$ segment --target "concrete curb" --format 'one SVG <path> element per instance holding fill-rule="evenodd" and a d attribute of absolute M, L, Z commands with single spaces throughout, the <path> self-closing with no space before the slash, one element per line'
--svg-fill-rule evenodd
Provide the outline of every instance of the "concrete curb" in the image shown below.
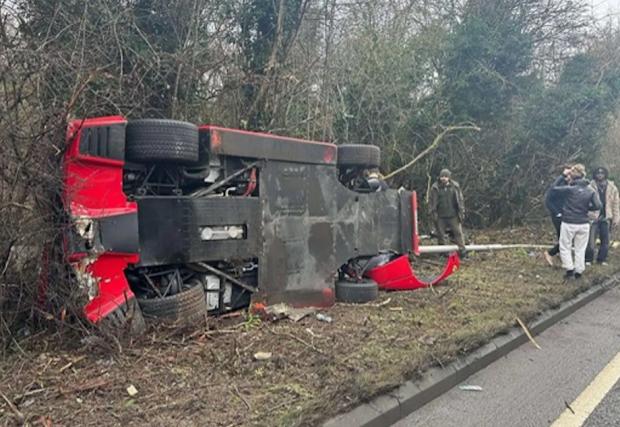
<path fill-rule="evenodd" d="M 358 426 L 363 427 L 383 427 L 395 423 L 462 382 L 469 377 L 528 341 L 527 337 L 521 328 L 514 327 L 505 334 L 497 336 L 489 342 L 466 356 L 460 358 L 443 368 L 430 368 L 417 380 L 408 381 L 389 393 L 379 396 L 347 413 L 337 416 L 325 422 L 322 427 Z M 620 277 L 620 273 L 616 273 L 603 283 L 592 287 L 571 300 L 561 304 L 559 308 L 546 311 L 529 325 L 530 331 L 536 335 L 563 319 L 616 285 Z"/>

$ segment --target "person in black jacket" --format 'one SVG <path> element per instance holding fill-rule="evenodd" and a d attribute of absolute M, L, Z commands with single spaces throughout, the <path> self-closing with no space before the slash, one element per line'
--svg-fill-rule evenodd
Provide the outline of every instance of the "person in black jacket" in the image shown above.
<path fill-rule="evenodd" d="M 558 186 L 568 185 L 569 175 L 572 165 L 564 165 L 562 168 L 562 174 L 556 178 L 551 186 L 547 190 L 545 194 L 545 206 L 549 212 L 553 225 L 556 231 L 556 243 L 552 248 L 542 253 L 548 265 L 553 266 L 553 256 L 556 256 L 559 252 L 559 241 L 562 218 L 562 210 L 564 202 L 564 194 L 560 192 L 551 192 L 552 188 Z"/>
<path fill-rule="evenodd" d="M 562 185 L 553 187 L 551 191 L 565 196 L 562 212 L 562 220 L 559 243 L 560 247 L 560 256 L 563 267 L 566 271 L 566 278 L 580 278 L 585 269 L 585 253 L 588 242 L 590 225 L 588 211 L 597 211 L 601 209 L 601 203 L 597 192 L 590 187 L 588 182 L 585 178 L 585 166 L 578 164 L 572 167 L 570 173 L 570 185 Z M 572 251 L 573 245 L 575 254 L 573 260 Z"/>

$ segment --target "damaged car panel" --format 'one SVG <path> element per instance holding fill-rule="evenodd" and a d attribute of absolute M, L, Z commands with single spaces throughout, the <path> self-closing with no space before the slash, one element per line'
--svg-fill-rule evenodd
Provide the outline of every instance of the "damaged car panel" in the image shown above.
<path fill-rule="evenodd" d="M 132 299 L 134 295 L 125 276 L 125 269 L 138 261 L 136 240 L 137 232 L 137 204 L 127 198 L 122 187 L 124 160 L 125 126 L 127 122 L 123 117 L 115 116 L 71 122 L 66 135 L 70 143 L 65 155 L 64 168 L 64 203 L 74 227 L 67 237 L 69 254 L 68 261 L 74 266 L 78 283 L 87 289 L 90 301 L 85 308 L 86 318 L 95 323 Z M 117 222 L 128 222 L 133 229 L 121 236 L 115 235 Z"/>

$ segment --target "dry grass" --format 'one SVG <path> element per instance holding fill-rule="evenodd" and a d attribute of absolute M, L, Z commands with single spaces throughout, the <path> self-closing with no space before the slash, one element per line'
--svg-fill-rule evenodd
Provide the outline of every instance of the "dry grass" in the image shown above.
<path fill-rule="evenodd" d="M 547 268 L 538 255 L 522 251 L 473 255 L 445 286 L 420 291 L 382 294 L 376 304 L 360 306 L 337 305 L 327 312 L 335 320 L 330 324 L 308 317 L 297 323 L 287 321 L 264 323 L 255 318 L 210 319 L 208 325 L 197 331 L 153 331 L 139 342 L 128 345 L 111 345 L 93 337 L 85 344 L 67 334 L 31 336 L 20 341 L 21 350 L 0 363 L 0 390 L 30 422 L 45 424 L 49 419 L 56 425 L 173 425 L 312 425 L 417 375 L 429 366 L 448 363 L 458 355 L 473 349 L 515 324 L 515 316 L 528 322 L 544 309 L 555 306 L 611 274 L 620 262 L 619 251 L 612 251 L 609 267 L 592 267 L 581 282 L 563 283 L 561 270 Z M 0 424 L 14 422 L 16 413 L 0 398 Z M 253 355 L 260 351 L 272 352 L 272 359 L 255 362 Z M 519 235 L 521 241 L 540 240 L 534 231 Z M 132 384 L 139 393 L 132 397 L 125 391 Z M 506 240 L 507 236 L 501 233 L 489 237 L 496 241 Z"/>

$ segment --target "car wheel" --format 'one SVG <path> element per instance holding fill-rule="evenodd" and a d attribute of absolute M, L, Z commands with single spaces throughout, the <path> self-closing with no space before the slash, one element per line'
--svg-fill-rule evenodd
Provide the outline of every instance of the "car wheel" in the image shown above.
<path fill-rule="evenodd" d="M 336 300 L 340 302 L 353 303 L 366 303 L 375 300 L 378 296 L 378 287 L 377 283 L 369 279 L 363 279 L 359 282 L 349 281 L 339 281 L 335 283 Z"/>
<path fill-rule="evenodd" d="M 111 331 L 115 333 L 123 331 L 129 333 L 129 335 L 141 335 L 145 330 L 145 322 L 141 308 L 135 298 L 131 298 L 117 308 L 102 319 L 99 326 L 102 330 Z"/>
<path fill-rule="evenodd" d="M 179 163 L 196 163 L 199 159 L 199 135 L 197 126 L 190 123 L 172 120 L 154 119 L 129 120 L 126 130 L 126 158 L 130 161 L 146 163 L 172 162 Z"/>
<path fill-rule="evenodd" d="M 188 289 L 173 295 L 163 297 L 145 298 L 138 298 L 138 302 L 146 319 L 159 319 L 172 321 L 180 323 L 193 323 L 203 320 L 207 314 L 207 304 L 204 289 L 201 283 L 197 283 Z"/>
<path fill-rule="evenodd" d="M 373 145 L 353 144 L 345 144 L 338 146 L 338 165 L 346 167 L 363 167 L 372 168 L 379 167 L 381 162 L 380 149 L 379 147 Z"/>

